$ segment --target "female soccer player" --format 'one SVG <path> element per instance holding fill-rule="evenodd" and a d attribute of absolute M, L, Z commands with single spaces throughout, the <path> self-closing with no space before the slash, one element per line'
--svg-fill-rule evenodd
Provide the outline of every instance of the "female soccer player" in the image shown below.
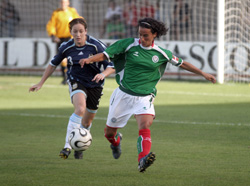
<path fill-rule="evenodd" d="M 114 158 L 119 158 L 121 154 L 121 134 L 117 133 L 117 129 L 124 127 L 131 116 L 134 115 L 138 124 L 139 132 L 139 136 L 137 141 L 138 153 L 138 171 L 143 172 L 155 161 L 155 152 L 150 152 L 151 146 L 151 140 L 150 127 L 155 116 L 153 101 L 156 95 L 156 85 L 159 81 L 164 73 L 167 63 L 171 63 L 171 64 L 202 76 L 213 83 L 217 82 L 216 81 L 215 77 L 202 71 L 191 64 L 176 57 L 169 51 L 154 44 L 154 40 L 167 33 L 167 29 L 163 23 L 151 18 L 146 18 L 139 20 L 138 25 L 139 38 L 130 38 L 120 40 L 111 45 L 102 53 L 95 55 L 91 58 L 79 60 L 82 68 L 86 65 L 97 61 L 101 61 L 106 59 L 113 60 L 117 75 L 117 79 L 119 86 L 113 93 L 110 100 L 109 112 L 105 130 L 105 136 L 111 144 L 111 147 Z"/>
<path fill-rule="evenodd" d="M 67 129 L 66 138 L 66 142 L 64 147 L 60 154 L 61 158 L 67 159 L 71 151 L 71 147 L 68 140 L 69 135 L 72 129 L 82 127 L 90 129 L 93 120 L 96 114 L 102 93 L 104 81 L 104 78 L 111 74 L 115 72 L 113 67 L 113 63 L 103 60 L 99 63 L 94 63 L 81 68 L 79 61 L 82 58 L 87 58 L 104 51 L 106 47 L 98 40 L 88 35 L 87 34 L 87 25 L 86 21 L 82 18 L 77 18 L 72 20 L 69 24 L 70 31 L 73 38 L 67 42 L 65 42 L 61 45 L 59 49 L 59 53 L 53 58 L 48 66 L 45 71 L 39 83 L 30 87 L 29 91 L 38 91 L 55 70 L 57 66 L 61 63 L 62 59 L 67 58 L 67 69 L 68 67 L 67 75 L 68 79 L 67 80 L 69 87 L 70 95 L 74 108 L 74 113 L 70 116 Z M 74 155 L 76 159 L 82 159 L 82 152 L 75 151 Z M 105 70 L 101 72 L 102 65 Z"/>

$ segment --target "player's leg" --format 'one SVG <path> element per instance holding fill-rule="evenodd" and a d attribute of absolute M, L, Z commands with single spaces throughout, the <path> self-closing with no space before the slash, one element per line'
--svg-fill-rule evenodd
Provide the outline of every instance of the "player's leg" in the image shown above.
<path fill-rule="evenodd" d="M 100 100 L 101 100 L 101 96 L 103 95 L 102 90 L 104 89 L 101 87 L 98 87 L 94 88 L 87 88 L 85 92 L 87 93 L 86 104 L 86 112 L 84 114 L 82 121 L 82 127 L 86 129 L 90 130 L 91 126 L 92 126 L 92 122 L 97 112 Z"/>
<path fill-rule="evenodd" d="M 105 136 L 106 138 L 111 144 L 112 153 L 114 158 L 117 159 L 120 157 L 121 153 L 121 145 L 122 135 L 121 133 L 117 133 L 117 129 L 119 128 L 123 128 L 127 123 L 127 122 L 131 116 L 133 111 L 128 105 L 127 101 L 129 100 L 129 95 L 128 95 L 123 92 L 118 88 L 112 93 L 110 100 L 109 111 L 107 122 L 105 130 Z"/>
<path fill-rule="evenodd" d="M 147 155 L 150 151 L 151 149 L 151 137 L 150 126 L 152 125 L 153 119 L 154 116 L 150 115 L 136 115 L 135 117 L 138 124 L 139 134 L 137 146 L 138 148 L 138 161 L 143 157 Z"/>
<path fill-rule="evenodd" d="M 83 128 L 84 128 L 90 131 L 91 125 L 92 127 L 92 122 L 96 114 L 96 111 L 98 110 L 92 110 L 86 109 L 85 113 L 82 119 L 80 127 Z M 74 153 L 74 157 L 77 159 L 82 159 L 83 157 L 83 152 L 81 151 L 75 151 Z"/>
<path fill-rule="evenodd" d="M 84 106 L 85 110 L 84 114 L 82 118 L 81 125 L 80 127 L 84 128 L 90 131 L 91 125 L 92 127 L 92 122 L 97 112 L 98 107 L 102 94 L 103 87 L 90 88 L 86 88 L 81 85 L 78 84 L 80 89 L 81 89 L 84 91 L 86 99 L 85 100 L 87 101 L 83 102 L 86 104 Z M 83 152 L 81 151 L 75 151 L 74 153 L 74 157 L 77 159 L 82 159 L 83 157 Z M 80 104 L 83 105 L 83 103 Z"/>
<path fill-rule="evenodd" d="M 96 112 L 93 113 L 88 111 L 88 109 L 86 109 L 86 110 L 83 117 L 82 116 L 82 121 L 81 119 L 79 127 L 84 128 L 90 131 L 91 125 L 92 127 L 92 122 L 96 114 Z M 75 159 L 83 159 L 83 152 L 81 151 L 74 151 L 74 155 Z"/>
<path fill-rule="evenodd" d="M 86 109 L 86 111 L 82 119 L 81 126 L 81 127 L 86 129 L 90 131 L 91 127 L 92 127 L 92 123 L 97 112 L 97 110 L 94 110 Z"/>
<path fill-rule="evenodd" d="M 77 93 L 73 96 L 73 104 L 75 109 L 74 113 L 80 116 L 82 116 L 82 120 L 81 120 L 79 125 L 78 126 L 79 129 L 82 125 L 82 121 L 86 112 L 86 96 L 85 92 L 83 93 L 84 92 L 79 92 Z M 82 159 L 83 157 L 83 152 L 81 151 L 74 151 L 74 155 L 75 159 Z"/>
<path fill-rule="evenodd" d="M 82 118 L 85 112 L 86 108 L 86 95 L 84 91 L 79 89 L 74 90 L 70 89 L 71 94 L 71 98 L 74 108 L 74 112 L 69 119 L 66 135 L 65 141 L 65 145 L 63 149 L 60 153 L 59 156 L 60 156 L 65 159 L 67 159 L 71 151 L 71 147 L 69 143 L 68 137 L 69 137 L 71 131 L 75 128 L 80 128 L 81 122 L 82 122 Z M 74 84 L 73 82 L 72 84 Z M 76 87 L 78 87 L 77 85 Z M 77 159 L 79 159 L 78 157 Z"/>
<path fill-rule="evenodd" d="M 148 167 L 154 162 L 155 158 L 155 154 L 152 152 L 150 152 L 151 148 L 151 134 L 150 127 L 152 124 L 154 119 L 155 113 L 153 102 L 154 97 L 150 96 L 145 96 L 147 97 L 140 97 L 140 99 L 138 102 L 137 106 L 138 110 L 137 109 L 135 117 L 138 124 L 139 134 L 137 142 L 138 154 L 138 160 L 139 164 L 138 168 L 140 172 L 144 172 L 146 169 Z"/>
<path fill-rule="evenodd" d="M 71 153 L 71 149 L 72 149 L 69 143 L 69 140 L 68 139 L 71 131 L 75 128 L 79 128 L 81 123 L 82 117 L 77 115 L 74 112 L 70 117 L 68 123 L 66 134 L 65 143 L 64 147 L 60 153 L 59 156 L 61 156 L 61 158 L 67 159 L 70 153 Z"/>
<path fill-rule="evenodd" d="M 138 170 L 141 172 L 143 172 L 154 162 L 155 158 L 155 153 L 151 152 L 150 153 L 151 147 L 151 137 L 150 126 L 152 125 L 153 119 L 154 116 L 150 115 L 137 115 L 136 118 L 138 124 L 139 132 L 139 136 L 137 141 L 138 155 L 138 163 L 139 161 Z"/>
<path fill-rule="evenodd" d="M 121 147 L 122 134 L 121 133 L 117 133 L 117 128 L 113 128 L 106 126 L 106 128 L 104 130 L 105 136 L 107 140 L 111 143 L 110 148 L 112 149 L 112 153 L 114 158 L 117 159 L 119 158 L 122 152 Z"/>

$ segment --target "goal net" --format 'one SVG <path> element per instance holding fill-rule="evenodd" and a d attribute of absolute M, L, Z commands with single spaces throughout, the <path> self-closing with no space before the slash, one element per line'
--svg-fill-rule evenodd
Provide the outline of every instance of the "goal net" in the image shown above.
<path fill-rule="evenodd" d="M 249 82 L 250 80 L 250 33 L 250 0 L 226 0 L 225 3 L 225 55 L 224 74 L 224 78 L 225 82 Z"/>
<path fill-rule="evenodd" d="M 203 43 L 207 43 L 216 45 L 212 48 L 212 52 L 216 53 L 217 34 L 218 2 L 223 0 L 125 0 L 113 0 L 116 8 L 112 9 L 110 0 L 71 0 L 69 5 L 77 9 L 78 13 L 86 19 L 88 23 L 88 34 L 105 41 L 110 40 L 109 44 L 117 39 L 129 37 L 137 37 L 137 21 L 143 17 L 152 17 L 165 23 L 169 30 L 167 35 L 160 38 L 159 42 L 164 43 L 164 46 L 168 47 L 168 43 L 179 43 L 178 47 L 174 47 L 174 52 L 178 52 L 185 43 L 197 43 L 201 46 L 202 45 L 201 49 L 205 51 Z M 53 11 L 59 7 L 60 0 L 0 0 L 0 7 L 1 11 L 0 20 L 0 73 L 5 60 L 3 56 L 5 51 L 7 39 L 16 38 L 49 39 L 46 30 L 46 25 L 51 16 Z M 249 28 L 250 14 L 250 0 L 225 0 L 225 30 L 224 34 L 225 40 L 224 44 L 225 48 L 224 52 L 225 56 L 224 67 L 224 78 L 226 82 L 230 81 L 237 82 L 250 82 L 249 74 L 250 70 Z M 186 61 L 200 60 L 201 63 L 208 63 L 215 74 L 218 66 L 211 64 L 211 59 L 210 52 L 206 52 L 209 54 L 202 59 L 197 55 L 192 55 Z M 190 49 L 181 49 L 185 51 Z"/>

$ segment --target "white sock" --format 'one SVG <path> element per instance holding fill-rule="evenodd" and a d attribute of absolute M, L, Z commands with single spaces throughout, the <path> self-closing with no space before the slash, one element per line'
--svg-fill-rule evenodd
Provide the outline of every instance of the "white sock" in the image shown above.
<path fill-rule="evenodd" d="M 65 140 L 65 144 L 64 148 L 67 148 L 72 149 L 69 143 L 69 140 L 68 139 L 71 131 L 75 128 L 80 128 L 82 117 L 79 116 L 74 113 L 70 116 L 67 128 L 66 136 Z"/>

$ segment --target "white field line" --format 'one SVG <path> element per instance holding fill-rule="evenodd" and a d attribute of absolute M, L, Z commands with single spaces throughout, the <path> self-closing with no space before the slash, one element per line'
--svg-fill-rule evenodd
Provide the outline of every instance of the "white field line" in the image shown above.
<path fill-rule="evenodd" d="M 158 93 L 163 94 L 171 94 L 192 95 L 208 96 L 223 97 L 250 97 L 250 94 L 232 94 L 216 93 L 203 93 L 205 92 L 201 93 L 203 92 L 199 93 L 189 92 L 184 91 L 186 92 L 180 91 L 158 91 Z"/>
<path fill-rule="evenodd" d="M 209 93 L 201 92 L 199 93 L 183 91 L 163 91 L 159 90 L 158 93 L 159 94 L 172 94 L 177 95 L 175 94 L 182 95 L 190 95 L 197 96 L 195 95 L 204 96 L 222 97 L 249 97 L 250 99 L 250 94 L 235 94 L 213 93 Z M 57 85 L 53 85 L 44 83 L 43 88 L 60 88 L 67 89 L 68 87 L 69 86 Z M 12 85 L 22 86 L 26 86 L 29 87 L 35 84 L 29 83 L 16 83 Z M 114 91 L 114 89 L 105 87 L 104 90 L 110 92 Z"/>
<path fill-rule="evenodd" d="M 209 122 L 190 121 L 166 121 L 154 119 L 154 123 L 177 124 L 184 124 L 201 125 L 218 125 L 235 126 L 249 126 L 250 128 L 250 123 L 231 123 Z M 0 115 L 2 115 L 6 116 L 7 115 L 12 116 L 16 116 L 33 117 L 39 117 L 56 118 L 69 118 L 69 116 L 59 115 L 40 114 L 36 114 L 22 113 L 0 113 Z M 94 121 L 95 120 L 101 120 L 106 121 L 106 117 L 95 117 Z M 130 121 L 137 121 L 134 119 L 130 119 Z"/>

